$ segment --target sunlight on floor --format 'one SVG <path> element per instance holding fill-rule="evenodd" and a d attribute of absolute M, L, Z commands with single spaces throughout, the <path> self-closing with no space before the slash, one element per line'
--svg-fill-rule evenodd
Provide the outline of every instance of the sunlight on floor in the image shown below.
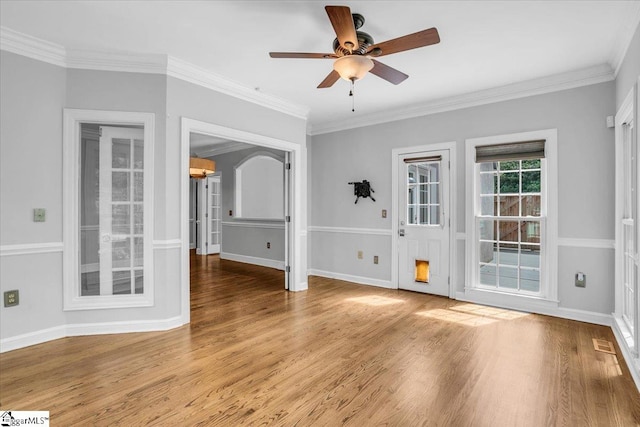
<path fill-rule="evenodd" d="M 425 317 L 456 323 L 467 326 L 481 326 L 504 320 L 511 320 L 520 318 L 530 315 L 526 313 L 490 307 L 471 304 L 460 304 L 462 305 L 453 306 L 446 309 L 435 309 L 418 312 L 415 314 Z"/>
<path fill-rule="evenodd" d="M 352 302 L 374 306 L 383 306 L 400 303 L 404 303 L 405 301 L 400 299 L 396 299 L 374 295 L 358 297 L 344 299 L 345 301 Z"/>
<path fill-rule="evenodd" d="M 509 310 L 486 306 L 471 304 L 461 304 L 449 308 L 449 310 L 453 310 L 482 316 L 486 316 L 503 320 L 508 320 L 522 318 L 530 315 L 530 313 Z"/>
<path fill-rule="evenodd" d="M 611 361 L 611 363 L 606 366 L 606 374 L 609 378 L 613 378 L 624 375 L 623 374 L 623 373 L 617 357 L 616 355 L 608 355 Z"/>

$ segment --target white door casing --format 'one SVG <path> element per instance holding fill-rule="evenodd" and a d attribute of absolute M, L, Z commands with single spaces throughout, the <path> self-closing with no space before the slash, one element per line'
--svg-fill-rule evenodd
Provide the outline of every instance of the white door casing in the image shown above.
<path fill-rule="evenodd" d="M 404 153 L 396 155 L 397 169 L 397 199 L 398 203 L 396 220 L 397 224 L 397 266 L 398 288 L 403 289 L 446 296 L 450 296 L 450 250 L 451 246 L 450 219 L 450 185 L 449 150 L 436 150 L 430 151 Z"/>
<path fill-rule="evenodd" d="M 290 228 L 291 210 L 290 203 L 291 191 L 290 193 L 291 185 L 291 179 L 290 175 L 291 171 L 291 152 L 285 152 L 284 171 L 284 207 L 283 211 L 284 215 L 284 255 L 285 277 L 285 289 L 289 291 L 290 283 L 290 256 L 289 252 L 290 244 L 290 235 L 291 231 Z"/>
<path fill-rule="evenodd" d="M 181 117 L 181 173 L 184 177 L 181 182 L 181 242 L 187 241 L 189 229 L 188 218 L 189 197 L 188 188 L 188 173 L 190 132 L 198 133 L 226 139 L 289 152 L 292 166 L 290 173 L 289 190 L 290 188 L 289 202 L 291 220 L 289 224 L 288 248 L 290 272 L 289 291 L 303 291 L 308 288 L 306 263 L 307 253 L 306 214 L 306 196 L 302 190 L 307 187 L 303 178 L 306 162 L 306 153 L 304 144 L 274 138 L 188 118 Z M 190 319 L 189 253 L 188 246 L 182 243 L 181 258 L 181 323 L 188 323 Z"/>

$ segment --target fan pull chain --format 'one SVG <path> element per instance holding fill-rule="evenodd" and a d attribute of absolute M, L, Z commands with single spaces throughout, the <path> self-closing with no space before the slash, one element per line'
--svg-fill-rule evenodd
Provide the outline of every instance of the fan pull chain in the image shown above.
<path fill-rule="evenodd" d="M 349 94 L 352 100 L 352 112 L 355 112 L 355 105 L 354 88 L 354 84 L 355 80 L 351 80 L 351 88 Z"/>

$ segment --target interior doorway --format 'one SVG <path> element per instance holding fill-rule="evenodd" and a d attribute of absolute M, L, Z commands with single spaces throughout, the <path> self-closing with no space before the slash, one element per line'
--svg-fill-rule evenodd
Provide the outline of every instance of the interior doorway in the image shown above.
<path fill-rule="evenodd" d="M 301 234 L 301 187 L 301 175 L 295 172 L 302 163 L 302 147 L 298 144 L 198 121 L 182 118 L 182 167 L 184 178 L 182 185 L 183 202 L 182 209 L 182 234 L 188 241 L 189 231 L 189 199 L 188 162 L 191 155 L 191 135 L 195 134 L 217 139 L 219 144 L 230 142 L 241 145 L 242 149 L 249 147 L 257 151 L 263 151 L 267 153 L 280 152 L 282 159 L 284 196 L 282 206 L 281 227 L 284 233 L 283 242 L 284 250 L 282 268 L 285 272 L 284 288 L 293 291 L 305 290 L 307 286 L 306 276 L 303 272 L 303 261 L 306 257 L 306 247 L 303 243 Z M 225 251 L 225 229 L 235 227 L 240 228 L 249 224 L 253 226 L 277 228 L 275 221 L 262 220 L 258 218 L 243 218 L 239 222 L 234 216 L 234 221 L 229 221 L 229 227 L 225 227 L 225 216 L 230 219 L 235 209 L 225 205 L 225 190 L 223 186 L 222 193 L 222 211 L 221 256 Z M 189 315 L 189 245 L 183 244 L 182 261 L 182 316 L 185 320 Z M 225 183 L 226 178 L 222 177 L 220 182 Z M 271 242 L 266 242 L 267 249 Z"/>

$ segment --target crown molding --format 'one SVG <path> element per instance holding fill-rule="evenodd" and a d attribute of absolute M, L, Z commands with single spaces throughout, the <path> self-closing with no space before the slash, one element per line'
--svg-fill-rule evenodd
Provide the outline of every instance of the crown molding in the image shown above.
<path fill-rule="evenodd" d="M 325 123 L 309 127 L 309 135 L 317 135 L 412 118 L 461 109 L 548 93 L 590 85 L 614 80 L 615 76 L 613 70 L 609 64 L 602 64 L 597 66 L 554 75 L 456 96 L 442 98 L 421 104 L 409 106 L 390 112 L 380 112 L 361 117 Z"/>
<path fill-rule="evenodd" d="M 21 33 L 2 26 L 0 26 L 0 49 L 37 60 L 62 67 L 66 67 L 66 51 L 63 46 Z"/>
<path fill-rule="evenodd" d="M 614 76 L 617 76 L 625 58 L 636 31 L 640 25 L 640 3 L 633 2 L 629 7 L 634 7 L 635 9 L 630 11 L 626 25 L 621 25 L 617 39 L 618 40 L 617 47 L 612 53 L 610 63 L 614 71 Z"/>
<path fill-rule="evenodd" d="M 299 118 L 306 119 L 309 113 L 308 107 L 295 104 L 281 98 L 259 92 L 259 91 L 240 84 L 225 78 L 205 69 L 174 57 L 168 57 L 167 71 L 167 75 L 235 97 L 252 103 L 270 108 Z"/>
<path fill-rule="evenodd" d="M 123 52 L 107 51 L 95 51 L 87 50 L 67 49 L 66 62 L 66 68 L 102 71 L 127 72 L 139 73 L 160 74 L 167 74 L 167 55 L 157 54 L 143 54 Z"/>
<path fill-rule="evenodd" d="M 173 77 L 277 111 L 299 118 L 307 120 L 309 113 L 309 108 L 274 96 L 263 93 L 225 78 L 210 71 L 177 58 L 162 54 L 145 54 L 109 51 L 98 51 L 71 49 L 65 49 L 63 46 L 0 26 L 0 49 L 65 68 L 108 71 L 160 74 Z"/>

